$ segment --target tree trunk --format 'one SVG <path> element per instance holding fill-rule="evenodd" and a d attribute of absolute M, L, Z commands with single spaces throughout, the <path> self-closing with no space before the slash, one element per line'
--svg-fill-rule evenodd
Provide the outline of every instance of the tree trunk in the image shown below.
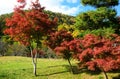
<path fill-rule="evenodd" d="M 33 73 L 36 77 L 37 75 L 36 71 L 37 65 L 37 54 L 36 52 L 35 57 L 33 56 L 32 47 L 30 47 L 31 55 L 33 66 Z"/>
<path fill-rule="evenodd" d="M 102 71 L 104 75 L 105 79 L 108 79 L 108 77 L 106 73 L 102 67 Z"/>
<path fill-rule="evenodd" d="M 70 67 L 71 72 L 74 73 L 71 62 L 70 63 L 70 59 L 67 59 Z"/>
<path fill-rule="evenodd" d="M 34 69 L 33 72 L 34 75 L 37 76 L 36 70 L 36 66 L 37 64 L 33 62 Z"/>
<path fill-rule="evenodd" d="M 37 60 L 38 48 L 39 44 L 38 46 L 39 42 L 39 34 L 37 34 L 38 38 L 37 37 L 37 42 L 36 49 L 35 56 L 33 56 L 32 46 L 30 44 L 31 48 L 31 54 L 33 66 L 34 70 L 33 68 L 33 73 L 36 77 L 37 75 Z"/>

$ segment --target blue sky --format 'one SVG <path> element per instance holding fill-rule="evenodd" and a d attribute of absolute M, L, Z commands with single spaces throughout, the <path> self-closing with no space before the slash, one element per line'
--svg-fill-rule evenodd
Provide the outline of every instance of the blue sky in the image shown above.
<path fill-rule="evenodd" d="M 60 12 L 61 13 L 75 16 L 81 12 L 84 12 L 88 10 L 93 10 L 93 8 L 89 6 L 83 6 L 80 2 L 80 0 L 39 0 L 41 5 L 47 8 L 44 9 L 49 10 L 50 10 L 54 12 Z M 0 3 L 0 14 L 3 14 L 12 12 L 15 5 L 17 5 L 17 0 L 2 0 Z M 118 14 L 116 15 L 120 15 L 120 5 L 118 6 L 116 6 L 115 9 L 116 9 Z M 26 10 L 30 4 L 31 1 L 36 1 L 34 0 L 27 0 L 27 4 L 29 5 L 26 6 Z M 120 0 L 119 0 L 119 4 L 120 2 Z"/>

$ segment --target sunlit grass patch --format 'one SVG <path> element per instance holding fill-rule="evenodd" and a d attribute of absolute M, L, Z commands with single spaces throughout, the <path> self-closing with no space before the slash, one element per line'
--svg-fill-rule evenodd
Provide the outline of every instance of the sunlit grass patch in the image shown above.
<path fill-rule="evenodd" d="M 68 62 L 62 59 L 38 59 L 37 68 L 37 75 L 39 76 L 35 77 L 33 74 L 33 69 L 32 62 L 31 58 L 27 57 L 17 57 L 11 56 L 7 56 L 5 57 L 0 57 L 0 79 L 104 79 L 104 77 L 103 73 L 92 72 L 90 71 L 84 70 L 84 71 L 82 70 L 78 72 L 80 73 L 76 74 L 72 74 L 69 70 L 69 67 Z M 117 72 L 113 72 L 107 73 L 109 77 L 109 79 L 113 79 L 113 77 L 115 77 L 119 79 L 118 76 L 119 78 L 119 71 Z M 72 60 L 72 65 L 75 66 L 76 66 L 75 62 L 76 61 Z"/>

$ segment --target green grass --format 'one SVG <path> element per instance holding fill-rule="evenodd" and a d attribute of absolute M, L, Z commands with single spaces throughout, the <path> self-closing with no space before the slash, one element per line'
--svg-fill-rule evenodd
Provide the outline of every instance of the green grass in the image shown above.
<path fill-rule="evenodd" d="M 35 77 L 33 74 L 33 68 L 31 58 L 23 57 L 5 56 L 7 57 L 0 57 L 0 79 L 104 79 L 104 77 L 103 73 L 96 74 L 98 73 L 94 72 L 86 71 L 81 71 L 77 74 L 73 74 L 67 69 L 69 68 L 68 63 L 67 61 L 60 59 L 38 59 L 37 70 L 37 75 L 39 76 Z M 107 73 L 109 77 L 109 79 L 113 79 L 113 77 L 117 77 L 120 73 L 119 72 L 115 72 L 113 73 Z M 76 63 L 73 59 L 72 61 L 72 63 L 75 67 L 75 63 Z M 120 79 L 119 77 L 118 79 Z"/>

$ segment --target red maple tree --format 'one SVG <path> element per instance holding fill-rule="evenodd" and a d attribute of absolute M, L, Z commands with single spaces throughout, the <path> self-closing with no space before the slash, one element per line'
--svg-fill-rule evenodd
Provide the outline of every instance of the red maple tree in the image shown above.
<path fill-rule="evenodd" d="M 78 49 L 82 48 L 82 49 L 79 53 L 78 51 L 77 58 L 80 61 L 79 66 L 82 67 L 86 67 L 90 70 L 94 71 L 99 69 L 99 70 L 103 71 L 106 77 L 106 79 L 107 79 L 107 77 L 106 72 L 109 71 L 116 70 L 120 69 L 120 36 L 115 34 L 111 36 L 111 39 L 105 38 L 106 37 L 101 37 L 89 34 L 87 35 L 82 39 L 80 40 L 81 42 L 79 44 L 80 48 Z"/>
<path fill-rule="evenodd" d="M 72 65 L 70 61 L 70 59 L 72 56 L 72 52 L 70 52 L 69 47 L 69 42 L 74 39 L 71 34 L 72 33 L 70 33 L 65 30 L 59 30 L 61 31 L 52 32 L 48 37 L 46 41 L 46 45 L 50 47 L 48 48 L 50 48 L 54 51 L 56 51 L 54 52 L 58 55 L 61 55 L 63 58 L 68 60 L 72 73 L 73 73 Z"/>
<path fill-rule="evenodd" d="M 37 51 L 36 53 L 34 58 L 32 51 L 33 48 L 32 43 L 35 42 L 36 44 L 36 50 L 38 50 L 38 49 L 40 46 L 42 42 L 40 41 L 44 38 L 42 37 L 45 36 L 51 32 L 55 27 L 57 22 L 57 21 L 56 17 L 54 20 L 50 20 L 48 15 L 43 12 L 44 8 L 45 7 L 41 7 L 41 5 L 40 5 L 38 0 L 36 0 L 34 3 L 33 1 L 31 6 L 28 11 L 27 9 L 25 12 L 24 8 L 26 4 L 26 0 L 18 0 L 19 5 L 14 8 L 14 11 L 12 17 L 6 19 L 6 24 L 7 26 L 5 30 L 4 29 L 4 33 L 8 35 L 14 40 L 20 42 L 20 43 L 30 47 L 31 49 L 31 55 L 33 60 L 34 70 L 34 75 L 36 75 L 36 71 L 37 57 Z"/>

